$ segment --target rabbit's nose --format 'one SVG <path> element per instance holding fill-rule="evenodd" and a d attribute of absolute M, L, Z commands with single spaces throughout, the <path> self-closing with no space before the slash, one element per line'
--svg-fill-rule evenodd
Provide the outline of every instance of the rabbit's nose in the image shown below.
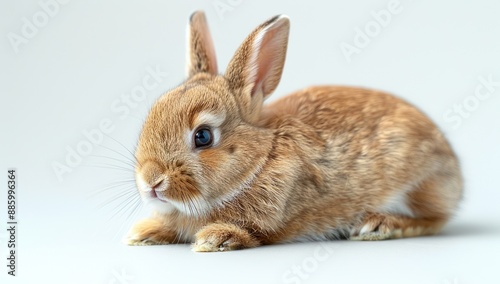
<path fill-rule="evenodd" d="M 168 179 L 165 177 L 156 181 L 151 187 L 152 191 L 157 192 L 161 191 L 165 191 L 168 187 Z"/>
<path fill-rule="evenodd" d="M 141 196 L 147 200 L 154 199 L 164 200 L 164 192 L 168 189 L 169 183 L 168 178 L 164 177 L 161 177 L 153 182 L 149 182 L 143 179 L 144 178 L 139 178 L 138 182 L 138 186 Z"/>
<path fill-rule="evenodd" d="M 164 168 L 162 168 L 160 164 L 153 161 L 149 161 L 143 165 L 143 166 L 138 172 L 136 178 L 139 189 L 145 194 L 149 197 L 155 198 L 157 197 L 157 193 L 162 192 L 167 190 L 169 183 L 168 177 L 163 173 Z"/>

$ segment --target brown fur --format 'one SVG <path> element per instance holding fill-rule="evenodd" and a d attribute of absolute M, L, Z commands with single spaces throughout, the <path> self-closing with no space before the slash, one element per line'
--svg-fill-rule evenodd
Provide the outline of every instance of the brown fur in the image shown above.
<path fill-rule="evenodd" d="M 265 244 L 305 240 L 349 238 L 356 240 L 374 240 L 415 236 L 436 233 L 452 215 L 461 197 L 462 182 L 458 161 L 446 140 L 434 124 L 421 112 L 401 99 L 377 91 L 348 87 L 322 86 L 306 88 L 263 107 L 262 102 L 278 85 L 284 62 L 289 26 L 287 17 L 275 17 L 257 28 L 244 42 L 231 61 L 224 76 L 194 68 L 212 63 L 190 64 L 189 78 L 184 84 L 166 94 L 153 106 L 142 131 L 136 152 L 138 178 L 167 203 L 186 204 L 183 210 L 176 208 L 167 213 L 157 213 L 133 228 L 126 242 L 133 245 L 193 242 L 194 251 L 218 251 L 252 247 Z M 186 133 L 198 127 L 195 122 L 207 112 L 225 117 L 220 127 L 220 143 L 208 149 L 193 149 L 186 141 Z M 190 56 L 199 60 L 211 62 L 216 58 Z M 254 44 L 258 36 L 262 39 L 261 44 Z M 166 189 L 160 185 L 169 183 Z"/>

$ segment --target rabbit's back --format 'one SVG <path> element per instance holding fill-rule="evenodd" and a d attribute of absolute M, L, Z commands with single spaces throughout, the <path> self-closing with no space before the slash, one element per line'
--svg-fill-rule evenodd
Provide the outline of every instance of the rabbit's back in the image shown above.
<path fill-rule="evenodd" d="M 321 139 L 321 145 L 314 150 L 319 154 L 305 157 L 320 173 L 324 181 L 322 190 L 313 189 L 309 195 L 299 191 L 308 190 L 305 186 L 297 189 L 297 197 L 311 196 L 310 202 L 303 202 L 309 206 L 317 208 L 316 212 L 331 212 L 331 216 L 341 216 L 352 223 L 366 212 L 381 212 L 421 218 L 442 218 L 446 220 L 453 213 L 462 194 L 462 180 L 457 159 L 448 143 L 438 128 L 426 115 L 410 104 L 394 96 L 376 91 L 350 87 L 323 86 L 304 89 L 266 106 L 262 114 L 261 127 L 280 128 L 287 119 L 299 121 L 303 124 L 291 131 L 317 134 Z M 301 147 L 313 144 L 300 141 Z"/>

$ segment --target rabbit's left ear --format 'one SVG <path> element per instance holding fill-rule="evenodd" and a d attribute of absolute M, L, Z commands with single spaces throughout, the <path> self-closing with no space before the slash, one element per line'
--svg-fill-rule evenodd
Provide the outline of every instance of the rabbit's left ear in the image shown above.
<path fill-rule="evenodd" d="M 196 11 L 191 15 L 187 32 L 187 76 L 190 77 L 198 73 L 204 72 L 216 75 L 218 71 L 214 47 L 204 12 L 200 11 Z"/>
<path fill-rule="evenodd" d="M 255 29 L 245 40 L 239 48 L 230 62 L 225 74 L 228 81 L 230 88 L 237 97 L 236 98 L 246 115 L 257 116 L 263 102 L 277 87 L 281 77 L 286 56 L 290 23 L 288 17 L 284 15 L 279 15 L 267 21 Z"/>

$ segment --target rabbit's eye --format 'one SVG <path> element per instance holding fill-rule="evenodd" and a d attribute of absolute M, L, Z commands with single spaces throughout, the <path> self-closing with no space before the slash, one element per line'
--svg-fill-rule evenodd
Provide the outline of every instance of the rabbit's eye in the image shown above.
<path fill-rule="evenodd" d="M 207 147 L 211 146 L 211 145 L 213 142 L 213 135 L 210 129 L 204 128 L 197 130 L 194 136 L 194 139 L 196 148 Z"/>

